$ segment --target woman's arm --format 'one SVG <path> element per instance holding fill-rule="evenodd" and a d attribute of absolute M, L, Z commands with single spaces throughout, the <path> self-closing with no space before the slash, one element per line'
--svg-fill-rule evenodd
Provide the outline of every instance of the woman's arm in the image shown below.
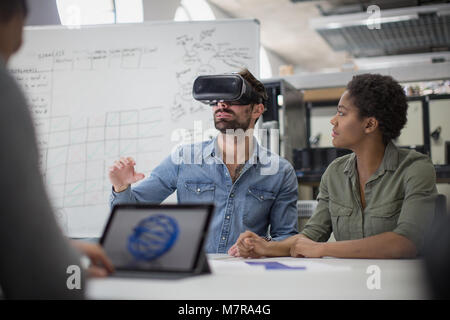
<path fill-rule="evenodd" d="M 380 259 L 415 258 L 417 254 L 417 249 L 413 242 L 405 237 L 393 232 L 387 232 L 362 239 L 332 242 L 318 243 L 306 238 L 298 238 L 292 246 L 291 251 L 291 255 L 295 257 L 304 257 L 317 258 L 327 256 L 342 258 L 357 258 Z"/>

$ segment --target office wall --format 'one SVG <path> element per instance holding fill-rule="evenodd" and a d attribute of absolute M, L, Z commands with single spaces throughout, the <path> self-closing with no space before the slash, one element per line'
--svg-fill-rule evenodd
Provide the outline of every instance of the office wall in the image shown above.
<path fill-rule="evenodd" d="M 450 99 L 448 100 L 430 100 L 430 131 L 434 130 L 439 126 L 441 126 L 442 130 L 440 135 L 440 139 L 437 140 L 431 139 L 431 143 L 432 159 L 435 164 L 445 164 L 445 141 L 450 141 Z"/>
<path fill-rule="evenodd" d="M 423 134 L 422 113 L 421 102 L 414 101 L 409 102 L 408 113 L 408 121 L 396 143 L 399 145 L 418 145 L 423 144 Z M 331 131 L 332 127 L 330 123 L 331 118 L 335 115 L 337 106 L 333 105 L 329 107 L 314 108 L 311 112 L 311 136 L 314 136 L 320 133 L 321 135 L 320 142 L 318 147 L 332 147 Z M 436 108 L 437 110 L 435 116 L 439 119 L 446 116 L 446 114 L 442 114 L 443 108 Z M 447 128 L 450 128 L 450 124 L 447 124 Z M 450 105 L 448 109 L 450 110 Z"/>
<path fill-rule="evenodd" d="M 416 145 L 421 145 L 424 143 L 423 134 L 423 127 L 422 104 L 420 101 L 412 101 L 408 103 L 409 107 L 408 106 L 407 122 L 401 133 L 401 134 L 396 143 L 401 146 Z"/>
<path fill-rule="evenodd" d="M 330 105 L 330 107 L 323 107 L 313 108 L 311 111 L 311 138 L 319 134 L 320 134 L 320 139 L 319 143 L 316 147 L 332 147 L 332 139 L 331 134 L 332 126 L 330 123 L 331 118 L 336 114 L 336 105 Z"/>
<path fill-rule="evenodd" d="M 431 150 L 433 163 L 438 164 L 445 164 L 445 141 L 450 141 L 450 100 L 430 100 L 430 130 L 432 131 L 440 125 L 442 129 L 440 138 L 437 142 L 431 139 Z M 423 143 L 423 136 L 422 113 L 421 102 L 414 101 L 409 103 L 408 114 L 408 121 L 397 142 L 398 145 L 410 145 Z M 321 138 L 318 147 L 332 147 L 331 130 L 332 126 L 330 120 L 336 112 L 336 106 L 314 108 L 311 113 L 311 137 L 321 133 Z M 446 195 L 447 199 L 450 199 L 450 184 L 437 184 L 438 192 Z"/>
<path fill-rule="evenodd" d="M 435 130 L 438 126 L 441 126 L 442 130 L 440 135 L 440 139 L 436 141 L 431 138 L 431 145 L 432 159 L 435 164 L 445 164 L 445 141 L 450 141 L 450 99 L 448 100 L 430 100 L 430 129 L 431 131 Z M 439 193 L 446 195 L 448 203 L 450 200 L 450 184 L 438 184 L 437 188 Z"/>
<path fill-rule="evenodd" d="M 285 65 L 289 65 L 290 63 L 274 52 L 267 48 L 265 48 L 266 52 L 271 68 L 272 73 L 272 77 L 278 77 L 279 75 L 279 70 L 281 66 Z"/>

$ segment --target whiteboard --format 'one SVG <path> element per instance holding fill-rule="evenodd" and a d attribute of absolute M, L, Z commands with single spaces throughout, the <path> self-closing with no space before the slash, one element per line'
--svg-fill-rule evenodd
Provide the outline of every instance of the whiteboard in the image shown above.
<path fill-rule="evenodd" d="M 65 27 L 32 27 L 25 30 L 23 47 L 10 63 L 9 68 L 27 96 L 35 124 L 40 152 L 40 163 L 48 192 L 58 220 L 66 234 L 71 237 L 99 237 L 109 214 L 109 199 L 111 188 L 107 171 L 114 161 L 123 156 L 131 156 L 137 160 L 136 170 L 147 175 L 179 144 L 205 140 L 217 134 L 213 124 L 211 108 L 192 99 L 192 84 L 197 75 L 236 72 L 246 66 L 257 78 L 259 74 L 259 23 L 255 20 L 224 20 L 201 22 L 165 22 L 121 25 L 93 26 L 72 29 Z"/>

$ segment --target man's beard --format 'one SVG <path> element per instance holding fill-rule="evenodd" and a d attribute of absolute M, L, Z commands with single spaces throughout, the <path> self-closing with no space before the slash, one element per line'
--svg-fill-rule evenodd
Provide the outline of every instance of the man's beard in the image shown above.
<path fill-rule="evenodd" d="M 218 130 L 223 134 L 227 134 L 227 130 L 235 130 L 241 129 L 245 132 L 249 128 L 251 119 L 250 115 L 247 119 L 241 122 L 235 119 L 231 120 L 217 119 L 214 116 L 215 128 Z M 223 112 L 227 112 L 235 116 L 235 114 L 227 111 L 221 110 L 219 111 Z"/>

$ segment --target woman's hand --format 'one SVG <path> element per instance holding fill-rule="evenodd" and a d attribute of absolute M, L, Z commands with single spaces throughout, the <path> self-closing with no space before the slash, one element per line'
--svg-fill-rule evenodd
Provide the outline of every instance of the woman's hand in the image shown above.
<path fill-rule="evenodd" d="M 291 245 L 290 253 L 292 257 L 299 257 L 316 258 L 320 258 L 324 256 L 324 243 L 316 242 L 305 237 L 298 237 L 292 246 Z"/>

